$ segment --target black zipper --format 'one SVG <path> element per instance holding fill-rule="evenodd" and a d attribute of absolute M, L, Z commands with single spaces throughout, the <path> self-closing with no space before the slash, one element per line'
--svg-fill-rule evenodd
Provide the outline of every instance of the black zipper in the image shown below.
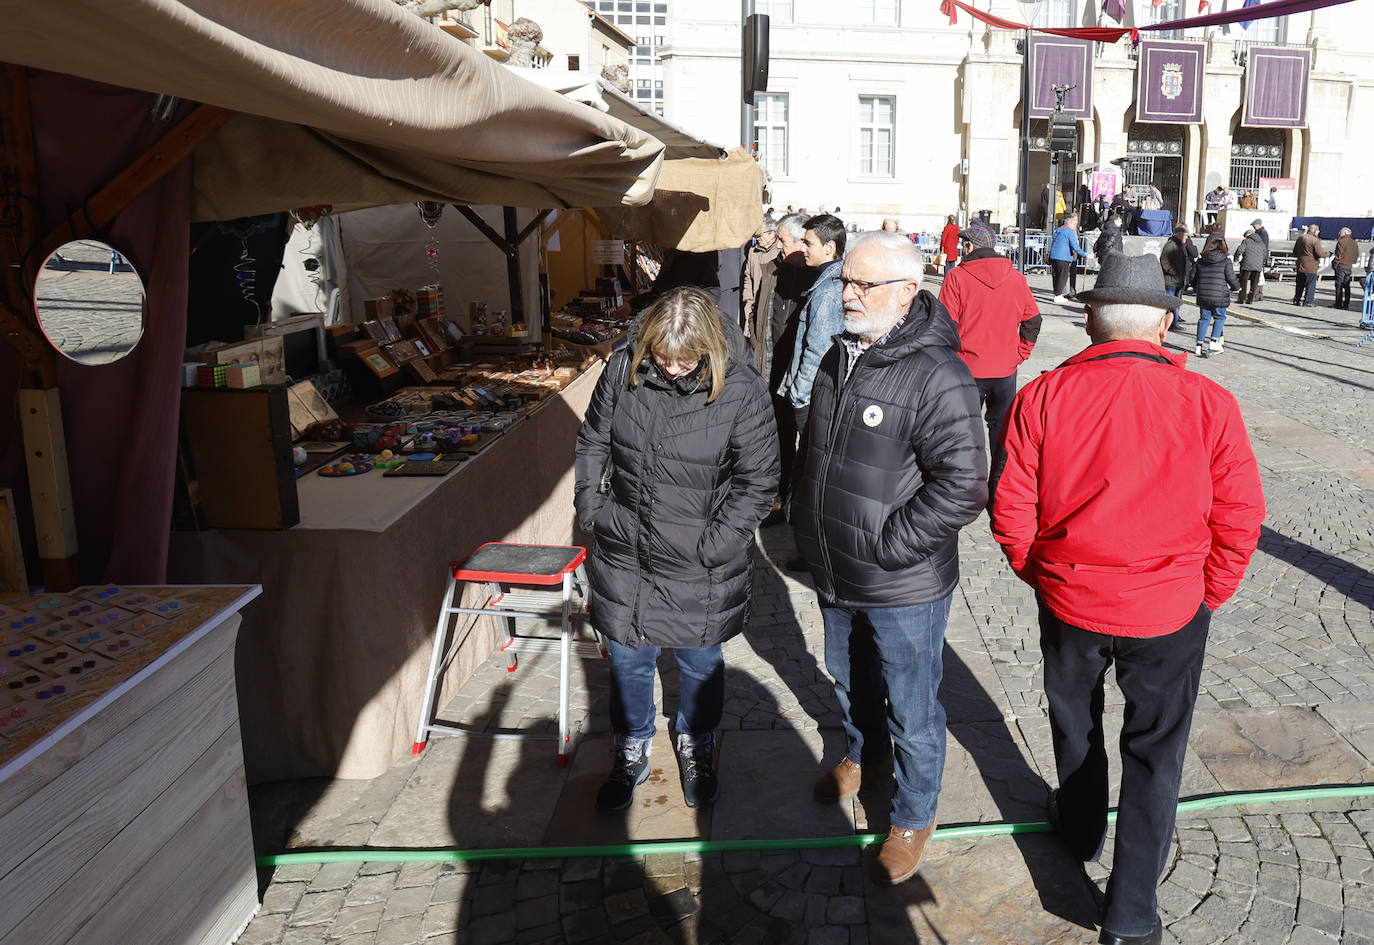
<path fill-rule="evenodd" d="M 831 593 L 835 595 L 836 583 L 824 529 L 825 516 L 823 511 L 826 499 L 826 485 L 832 459 L 834 455 L 833 448 L 844 401 L 851 384 L 847 382 L 842 384 L 837 375 L 834 379 L 834 394 L 835 404 L 832 414 L 825 447 L 826 460 L 822 468 L 818 488 L 817 514 L 816 529 L 825 572 L 829 581 Z M 851 380 L 860 367 L 859 362 L 871 347 L 860 352 L 852 370 L 847 371 L 847 378 Z M 848 350 L 843 348 L 842 335 L 836 335 L 833 340 L 842 346 L 846 362 L 848 357 Z"/>

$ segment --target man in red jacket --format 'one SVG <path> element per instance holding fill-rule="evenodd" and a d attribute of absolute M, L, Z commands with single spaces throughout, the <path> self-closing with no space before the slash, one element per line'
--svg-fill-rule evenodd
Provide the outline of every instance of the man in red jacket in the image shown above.
<path fill-rule="evenodd" d="M 1025 277 L 1017 271 L 1011 261 L 995 252 L 995 234 L 983 223 L 974 223 L 960 233 L 964 248 L 963 263 L 946 274 L 938 297 L 954 320 L 960 339 L 960 355 L 975 379 L 986 423 L 991 454 L 988 495 L 991 501 L 1005 458 L 997 435 L 1017 389 L 1017 366 L 1028 358 L 1039 336 L 1041 316 Z"/>
<path fill-rule="evenodd" d="M 1155 890 L 1171 846 L 1181 774 L 1211 616 L 1235 592 L 1256 546 L 1265 507 L 1257 466 L 1237 402 L 1217 383 L 1183 368 L 1186 356 L 1162 348 L 1174 297 L 1166 292 L 1154 257 L 1111 254 L 1093 290 L 1081 293 L 1091 346 L 1025 386 L 1014 401 L 1001 433 L 1007 459 L 994 504 L 992 528 L 1014 571 L 1037 591 L 1045 683 L 1059 785 L 1049 796 L 1048 819 L 1080 860 L 1096 860 L 1105 844 L 1108 803 L 1108 764 L 1102 723 L 1104 674 L 1112 663 L 1127 706 L 1120 744 L 1122 772 L 1113 864 L 1102 919 L 1101 943 L 1160 943 L 1162 935 Z M 1160 481 L 1185 484 L 1183 493 L 1171 495 L 1168 514 L 1160 514 L 1157 489 Z"/>

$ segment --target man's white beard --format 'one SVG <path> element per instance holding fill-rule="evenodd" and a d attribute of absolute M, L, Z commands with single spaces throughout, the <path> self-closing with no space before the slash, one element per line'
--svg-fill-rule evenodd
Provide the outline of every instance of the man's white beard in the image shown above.
<path fill-rule="evenodd" d="M 864 311 L 855 311 L 847 309 L 844 312 L 844 326 L 846 331 L 863 339 L 873 340 L 880 336 L 888 327 L 888 322 L 882 315 Z"/>

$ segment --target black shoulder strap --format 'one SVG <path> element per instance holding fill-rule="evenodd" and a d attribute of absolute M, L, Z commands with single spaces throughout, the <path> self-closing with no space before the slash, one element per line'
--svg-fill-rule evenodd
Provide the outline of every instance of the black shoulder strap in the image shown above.
<path fill-rule="evenodd" d="M 1162 355 L 1149 354 L 1142 352 L 1123 351 L 1104 354 L 1088 359 L 1083 363 L 1118 358 L 1134 358 L 1152 361 L 1165 364 L 1174 364 L 1171 360 Z"/>

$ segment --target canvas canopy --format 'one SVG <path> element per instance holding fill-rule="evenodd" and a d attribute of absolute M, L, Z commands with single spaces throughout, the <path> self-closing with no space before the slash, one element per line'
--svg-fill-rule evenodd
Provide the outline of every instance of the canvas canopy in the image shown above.
<path fill-rule="evenodd" d="M 740 148 L 728 150 L 644 108 L 603 79 L 575 71 L 545 70 L 512 70 L 573 100 L 585 103 L 651 135 L 665 144 L 665 159 L 651 201 L 631 207 L 626 205 L 603 207 L 599 214 L 619 238 L 645 240 L 691 253 L 740 248 L 759 231 L 766 177 L 752 156 Z"/>
<path fill-rule="evenodd" d="M 0 60 L 239 111 L 194 153 L 192 220 L 219 220 L 321 204 L 344 210 L 421 200 L 550 208 L 633 205 L 650 200 L 665 148 L 651 134 L 518 78 L 477 51 L 387 0 L 124 0 L 114 5 L 75 0 L 58 4 L 0 0 Z"/>

